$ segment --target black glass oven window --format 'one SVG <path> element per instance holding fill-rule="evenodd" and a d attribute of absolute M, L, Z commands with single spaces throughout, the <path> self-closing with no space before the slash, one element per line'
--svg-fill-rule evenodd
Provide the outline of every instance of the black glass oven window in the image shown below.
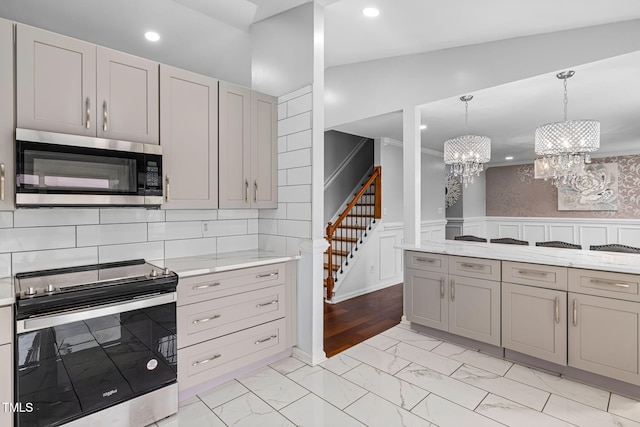
<path fill-rule="evenodd" d="M 50 426 L 69 421 L 151 391 L 176 381 L 177 359 L 175 304 L 166 304 L 159 306 L 62 325 L 18 335 L 17 363 L 18 367 L 17 389 L 19 402 L 33 404 L 34 410 L 30 413 L 24 412 L 17 415 L 18 426 Z"/>

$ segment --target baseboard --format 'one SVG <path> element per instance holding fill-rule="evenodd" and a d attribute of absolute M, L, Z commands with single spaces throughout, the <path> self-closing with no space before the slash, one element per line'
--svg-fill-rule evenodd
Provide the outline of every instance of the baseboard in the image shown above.
<path fill-rule="evenodd" d="M 293 356 L 305 363 L 311 366 L 314 366 L 323 362 L 327 360 L 326 353 L 323 351 L 313 356 L 297 347 L 293 347 Z"/>
<path fill-rule="evenodd" d="M 327 303 L 334 304 L 338 303 L 360 296 L 383 289 L 403 283 L 402 280 L 395 279 L 390 282 L 384 282 L 368 288 L 362 289 L 349 293 L 342 295 L 335 296 L 331 301 L 326 301 Z"/>

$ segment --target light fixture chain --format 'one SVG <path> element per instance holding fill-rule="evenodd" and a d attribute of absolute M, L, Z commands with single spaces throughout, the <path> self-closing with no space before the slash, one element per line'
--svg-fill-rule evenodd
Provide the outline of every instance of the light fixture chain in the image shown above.
<path fill-rule="evenodd" d="M 468 133 L 468 100 L 465 100 L 465 133 Z"/>
<path fill-rule="evenodd" d="M 568 91 L 567 87 L 568 85 L 568 81 L 567 83 L 568 78 L 564 78 L 564 83 L 563 81 L 564 89 L 564 121 L 566 122 L 568 119 Z"/>

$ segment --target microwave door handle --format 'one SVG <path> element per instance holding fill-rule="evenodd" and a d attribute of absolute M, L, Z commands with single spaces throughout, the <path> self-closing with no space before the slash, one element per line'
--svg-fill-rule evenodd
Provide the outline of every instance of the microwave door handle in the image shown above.
<path fill-rule="evenodd" d="M 4 162 L 0 165 L 0 201 L 4 201 L 5 199 L 5 175 L 6 171 Z"/>
<path fill-rule="evenodd" d="M 85 104 L 86 110 L 86 128 L 89 129 L 90 129 L 91 125 L 91 114 L 90 101 L 90 97 L 87 97 L 86 100 Z"/>
<path fill-rule="evenodd" d="M 107 100 L 103 101 L 103 131 L 106 132 L 108 131 L 108 115 Z"/>
<path fill-rule="evenodd" d="M 165 192 L 165 201 L 167 202 L 169 201 L 170 193 L 170 179 L 169 175 L 166 175 L 165 180 L 166 191 Z"/>

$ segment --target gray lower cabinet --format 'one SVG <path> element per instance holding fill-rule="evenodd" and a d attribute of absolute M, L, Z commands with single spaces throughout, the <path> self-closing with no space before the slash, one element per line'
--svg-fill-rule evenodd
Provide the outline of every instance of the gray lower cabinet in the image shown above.
<path fill-rule="evenodd" d="M 434 272 L 407 268 L 405 271 L 405 303 L 407 319 L 412 322 L 437 329 L 447 331 L 449 318 L 448 313 L 448 301 L 446 297 L 446 283 L 448 275 L 443 273 Z"/>
<path fill-rule="evenodd" d="M 14 403 L 13 392 L 13 378 L 14 374 L 12 345 L 13 335 L 13 315 L 11 306 L 0 307 L 0 380 L 0 403 Z M 13 426 L 13 413 L 0 406 L 0 426 L 5 426 L 9 427 Z"/>
<path fill-rule="evenodd" d="M 535 287 L 502 282 L 502 346 L 509 349 L 561 365 L 567 365 L 567 292 Z"/>
<path fill-rule="evenodd" d="M 640 326 L 640 303 L 596 296 L 573 293 L 569 293 L 569 309 L 571 313 L 568 330 L 568 353 L 570 366 L 630 383 L 640 385 L 640 359 L 639 348 Z"/>

